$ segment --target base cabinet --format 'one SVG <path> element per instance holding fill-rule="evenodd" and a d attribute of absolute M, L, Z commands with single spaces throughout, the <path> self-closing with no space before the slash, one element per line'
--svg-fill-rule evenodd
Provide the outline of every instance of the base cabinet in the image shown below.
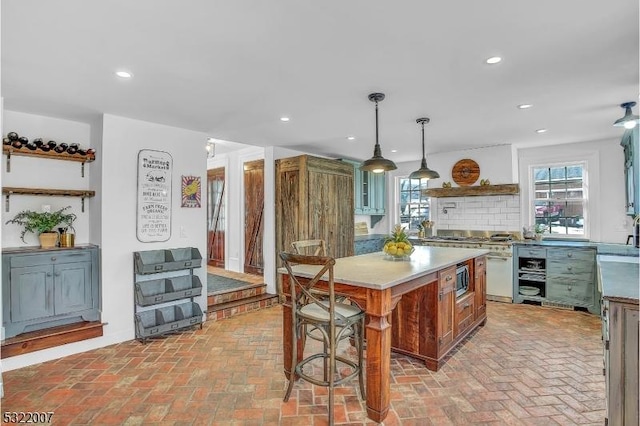
<path fill-rule="evenodd" d="M 19 252 L 13 253 L 9 250 L 3 252 L 3 323 L 6 338 L 13 337 L 21 333 L 84 321 L 95 321 L 100 319 L 100 305 L 98 249 L 93 246 L 87 248 L 75 249 L 27 250 L 23 249 Z"/>
<path fill-rule="evenodd" d="M 513 262 L 514 279 L 513 298 L 514 303 L 521 303 L 525 301 L 539 302 L 543 304 L 558 305 L 586 308 L 590 312 L 597 315 L 600 313 L 600 296 L 596 283 L 596 249 L 592 247 L 568 247 L 556 246 L 550 247 L 522 245 L 515 247 Z"/>
<path fill-rule="evenodd" d="M 486 289 L 484 285 L 486 278 L 486 269 L 479 267 L 470 276 L 469 291 L 456 298 L 456 265 L 425 277 L 425 285 L 402 296 L 392 313 L 392 350 L 423 360 L 428 369 L 436 371 L 444 364 L 449 353 L 470 333 L 486 321 L 486 309 L 478 309 L 478 303 L 483 304 L 486 299 Z M 485 265 L 486 257 L 481 257 L 469 262 L 470 268 L 475 264 Z"/>
<path fill-rule="evenodd" d="M 607 420 L 605 424 L 619 426 L 638 426 L 640 416 L 638 396 L 639 382 L 639 318 L 639 304 L 605 300 L 603 302 L 602 316 L 603 322 L 604 357 L 606 391 L 607 397 Z"/>

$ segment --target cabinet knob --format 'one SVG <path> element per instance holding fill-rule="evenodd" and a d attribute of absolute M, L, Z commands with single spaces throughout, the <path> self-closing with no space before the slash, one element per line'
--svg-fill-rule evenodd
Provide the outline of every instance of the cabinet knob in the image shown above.
<path fill-rule="evenodd" d="M 451 281 L 453 279 L 451 275 L 449 275 L 444 279 L 447 281 Z"/>
<path fill-rule="evenodd" d="M 62 274 L 60 272 L 56 272 L 54 275 L 57 277 L 58 277 Z"/>
<path fill-rule="evenodd" d="M 46 274 L 47 277 L 51 277 L 52 276 L 52 272 L 51 274 L 50 272 Z"/>
<path fill-rule="evenodd" d="M 573 269 L 571 268 L 573 267 L 569 266 L 566 268 L 570 271 Z"/>
<path fill-rule="evenodd" d="M 568 253 L 568 257 L 573 257 L 573 255 L 570 251 L 570 253 Z"/>
<path fill-rule="evenodd" d="M 51 256 L 51 261 L 56 261 L 57 259 L 54 255 L 52 258 Z"/>

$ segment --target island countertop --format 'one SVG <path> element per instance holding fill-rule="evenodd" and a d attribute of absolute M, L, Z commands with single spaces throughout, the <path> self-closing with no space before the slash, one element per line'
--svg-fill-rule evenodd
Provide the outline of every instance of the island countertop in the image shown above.
<path fill-rule="evenodd" d="M 598 256 L 598 282 L 601 287 L 602 296 L 604 299 L 639 304 L 639 290 L 638 285 L 640 278 L 640 272 L 639 261 L 637 257 L 609 256 Z"/>
<path fill-rule="evenodd" d="M 409 260 L 391 260 L 382 252 L 372 253 L 342 258 L 337 258 L 334 268 L 334 281 L 377 290 L 383 290 L 408 281 L 446 268 L 471 259 L 488 254 L 488 250 L 480 249 L 416 246 L 414 251 Z M 313 277 L 320 267 L 299 265 L 292 268 L 295 274 L 302 277 Z M 280 268 L 278 273 L 286 273 L 286 269 Z"/>

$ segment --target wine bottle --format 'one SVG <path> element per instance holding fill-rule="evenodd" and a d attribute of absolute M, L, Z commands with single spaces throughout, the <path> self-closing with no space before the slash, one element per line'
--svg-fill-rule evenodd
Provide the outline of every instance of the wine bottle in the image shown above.
<path fill-rule="evenodd" d="M 16 132 L 9 132 L 7 135 L 7 136 L 11 141 L 18 140 L 19 136 Z"/>
<path fill-rule="evenodd" d="M 55 147 L 54 146 L 54 151 L 58 153 L 62 153 L 66 151 L 68 146 L 66 143 L 60 143 L 60 144 Z"/>
<path fill-rule="evenodd" d="M 17 149 L 18 149 L 22 148 L 23 144 L 23 142 L 18 139 L 12 141 L 12 146 Z"/>
<path fill-rule="evenodd" d="M 3 145 L 11 145 L 12 143 L 12 142 L 8 137 L 4 137 L 3 140 Z"/>
<path fill-rule="evenodd" d="M 78 151 L 79 145 L 76 143 L 71 143 L 67 150 L 68 154 L 74 155 L 72 154 L 74 154 Z"/>
<path fill-rule="evenodd" d="M 33 143 L 38 147 L 39 147 L 43 145 L 43 142 L 42 138 L 37 138 L 33 140 Z"/>
<path fill-rule="evenodd" d="M 51 140 L 47 142 L 47 147 L 48 145 L 49 149 L 51 149 L 56 148 L 54 147 L 58 144 L 55 141 Z"/>
<path fill-rule="evenodd" d="M 38 148 L 36 144 L 34 142 L 30 142 L 25 146 L 30 150 L 36 150 Z"/>
<path fill-rule="evenodd" d="M 27 138 L 23 136 L 19 137 L 18 140 L 23 144 L 21 145 L 25 145 L 29 143 L 29 142 L 28 138 Z"/>
<path fill-rule="evenodd" d="M 44 152 L 49 152 L 51 149 L 48 144 L 44 144 L 40 146 L 39 149 L 43 151 Z"/>

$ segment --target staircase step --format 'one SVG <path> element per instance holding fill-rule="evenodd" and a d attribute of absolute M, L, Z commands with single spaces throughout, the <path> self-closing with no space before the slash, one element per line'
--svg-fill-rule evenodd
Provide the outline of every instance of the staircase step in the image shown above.
<path fill-rule="evenodd" d="M 207 320 L 210 321 L 214 321 L 228 318 L 236 315 L 253 311 L 279 304 L 279 297 L 276 295 L 262 293 L 257 295 L 229 301 L 225 303 L 219 303 L 209 306 Z"/>
<path fill-rule="evenodd" d="M 209 308 L 217 305 L 261 295 L 266 293 L 266 284 L 251 284 L 244 287 L 223 292 L 209 293 L 207 299 L 207 303 Z"/>

